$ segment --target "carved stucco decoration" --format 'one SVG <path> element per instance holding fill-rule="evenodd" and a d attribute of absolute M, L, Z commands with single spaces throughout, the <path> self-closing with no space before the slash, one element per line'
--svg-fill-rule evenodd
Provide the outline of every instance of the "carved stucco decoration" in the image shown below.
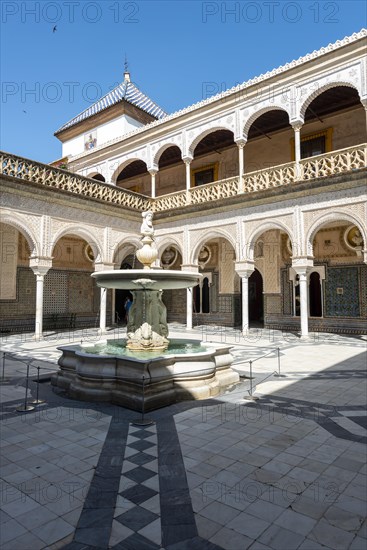
<path fill-rule="evenodd" d="M 190 241 L 191 249 L 189 253 L 190 263 L 197 263 L 198 257 L 199 252 L 202 246 L 206 244 L 210 240 L 218 238 L 224 238 L 230 243 L 234 250 L 236 250 L 236 223 L 229 225 L 222 226 L 219 230 L 216 225 L 212 228 L 208 227 L 205 229 L 195 229 L 190 231 Z"/>
<path fill-rule="evenodd" d="M 32 255 L 41 255 L 42 251 L 40 250 L 41 236 L 41 221 L 40 216 L 18 213 L 9 210 L 1 209 L 0 212 L 0 219 L 2 224 L 7 224 L 15 228 L 25 237 Z"/>
<path fill-rule="evenodd" d="M 83 223 L 78 224 L 65 221 L 51 219 L 51 251 L 62 237 L 68 235 L 76 235 L 87 242 L 92 248 L 95 260 L 96 261 L 106 261 L 106 251 L 104 248 L 104 240 L 103 229 Z"/>
<path fill-rule="evenodd" d="M 156 236 L 156 244 L 158 249 L 159 257 L 164 252 L 166 248 L 171 246 L 176 248 L 183 257 L 183 250 L 184 246 L 183 241 L 183 233 L 179 234 L 161 235 Z"/>
<path fill-rule="evenodd" d="M 299 89 L 299 99 L 298 104 L 299 108 L 298 113 L 300 118 L 303 119 L 307 108 L 314 99 L 323 92 L 334 87 L 343 86 L 351 87 L 356 89 L 361 97 L 362 96 L 360 62 L 356 62 L 355 67 L 359 69 L 351 77 L 351 66 L 349 63 L 345 68 L 334 71 L 324 76 L 321 75 L 302 85 Z"/>
<path fill-rule="evenodd" d="M 242 112 L 241 122 L 243 130 L 243 133 L 246 137 L 250 128 L 253 123 L 258 117 L 267 112 L 274 110 L 279 110 L 284 111 L 288 114 L 289 118 L 291 117 L 290 104 L 283 104 L 279 101 L 279 97 L 276 102 L 270 99 L 265 100 L 248 107 Z"/>
<path fill-rule="evenodd" d="M 305 241 L 307 248 L 307 254 L 312 256 L 312 246 L 313 240 L 317 232 L 326 224 L 337 221 L 348 221 L 352 224 L 355 224 L 361 231 L 364 242 L 366 242 L 366 230 L 364 221 L 365 217 L 365 206 L 362 204 L 351 204 L 342 208 L 338 207 L 337 210 L 335 207 L 323 208 L 319 210 L 304 212 L 304 227 Z"/>
<path fill-rule="evenodd" d="M 273 216 L 271 220 L 262 218 L 263 219 L 248 221 L 244 221 L 246 240 L 243 247 L 243 258 L 253 260 L 254 256 L 254 249 L 257 239 L 264 233 L 275 229 L 286 233 L 294 243 L 294 222 L 292 214 L 283 215 L 283 214 L 278 217 Z"/>
<path fill-rule="evenodd" d="M 231 131 L 235 135 L 236 131 L 235 126 L 235 117 L 233 112 L 230 124 L 227 119 L 227 116 L 223 116 L 215 119 L 209 122 L 203 123 L 195 128 L 190 130 L 187 137 L 186 150 L 184 154 L 189 156 L 193 156 L 195 148 L 200 141 L 207 135 L 218 130 L 227 130 Z"/>

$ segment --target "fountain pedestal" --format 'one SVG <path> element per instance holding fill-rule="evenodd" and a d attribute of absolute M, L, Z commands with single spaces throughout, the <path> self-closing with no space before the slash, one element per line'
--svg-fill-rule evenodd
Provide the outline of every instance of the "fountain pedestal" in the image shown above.
<path fill-rule="evenodd" d="M 141 290 L 131 292 L 133 296 L 133 303 L 130 309 L 127 330 L 128 340 L 127 345 L 128 349 L 137 351 L 150 350 L 165 350 L 169 345 L 166 308 L 162 300 L 162 291 L 158 290 L 150 290 L 146 287 Z M 154 282 L 149 279 L 141 279 L 134 282 L 148 285 Z"/>

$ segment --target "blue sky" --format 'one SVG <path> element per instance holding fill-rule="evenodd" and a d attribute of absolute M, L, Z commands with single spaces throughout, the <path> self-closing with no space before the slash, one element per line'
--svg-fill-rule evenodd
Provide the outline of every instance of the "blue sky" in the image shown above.
<path fill-rule="evenodd" d="M 43 162 L 49 162 L 61 157 L 61 143 L 52 135 L 57 129 L 123 80 L 125 54 L 128 60 L 132 80 L 166 111 L 170 113 L 276 67 L 353 33 L 366 26 L 366 5 L 364 0 L 308 1 L 259 0 L 255 1 L 211 1 L 49 0 L 27 1 L 1 0 L 1 149 Z"/>

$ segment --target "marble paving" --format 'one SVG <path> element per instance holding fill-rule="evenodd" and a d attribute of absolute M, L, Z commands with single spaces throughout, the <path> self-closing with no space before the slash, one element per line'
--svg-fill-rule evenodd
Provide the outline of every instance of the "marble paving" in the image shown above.
<path fill-rule="evenodd" d="M 51 389 L 49 373 L 57 369 L 58 346 L 74 339 L 99 337 L 93 333 L 61 334 L 37 343 L 23 335 L 6 338 L 2 343 L 5 359 L 0 353 L 1 427 L 2 462 L 0 476 L 1 504 L 0 546 L 2 550 L 146 550 L 150 549 L 181 550 L 364 550 L 367 546 L 367 487 L 366 338 L 313 334 L 307 342 L 279 332 L 254 331 L 246 340 L 233 329 L 201 327 L 187 333 L 182 325 L 170 326 L 172 336 L 196 337 L 233 345 L 234 367 L 242 375 L 240 384 L 215 399 L 184 402 L 157 410 L 142 419 L 139 413 L 111 405 L 72 401 L 60 390 Z M 33 365 L 32 379 L 28 381 L 27 403 L 38 397 L 45 401 L 29 412 L 19 412 L 25 397 L 27 364 Z M 42 380 L 36 383 L 37 366 L 42 367 Z M 249 379 L 250 360 L 252 364 L 252 391 Z"/>

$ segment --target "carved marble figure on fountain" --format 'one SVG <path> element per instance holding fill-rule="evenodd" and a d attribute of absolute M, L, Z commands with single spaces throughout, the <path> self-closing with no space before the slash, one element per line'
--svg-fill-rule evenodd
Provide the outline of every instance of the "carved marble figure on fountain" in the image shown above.
<path fill-rule="evenodd" d="M 144 212 L 142 213 L 143 221 L 141 227 L 141 235 L 145 236 L 149 236 L 153 237 L 154 235 L 154 229 L 152 221 L 153 221 L 153 212 L 149 210 L 149 211 Z"/>
<path fill-rule="evenodd" d="M 153 213 L 151 210 L 142 213 L 143 221 L 141 226 L 141 230 L 142 240 L 141 238 L 142 248 L 136 251 L 136 256 L 143 265 L 145 269 L 150 269 L 153 262 L 157 259 L 158 255 L 158 250 L 156 249 L 153 234 L 154 236 L 153 217 Z"/>

